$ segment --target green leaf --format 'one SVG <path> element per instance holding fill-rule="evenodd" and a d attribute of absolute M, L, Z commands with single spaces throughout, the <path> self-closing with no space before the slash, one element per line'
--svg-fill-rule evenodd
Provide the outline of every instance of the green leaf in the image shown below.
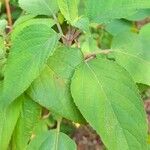
<path fill-rule="evenodd" d="M 33 135 L 37 135 L 42 133 L 48 131 L 49 129 L 48 123 L 46 123 L 50 120 L 48 120 L 49 118 L 44 119 L 46 118 L 42 119 L 38 122 L 38 125 L 37 123 L 34 129 L 33 134 Z"/>
<path fill-rule="evenodd" d="M 116 35 L 122 32 L 130 32 L 132 28 L 133 24 L 133 23 L 123 19 L 116 19 L 107 24 L 106 29 L 108 32 L 115 36 Z"/>
<path fill-rule="evenodd" d="M 0 0 L 0 13 L 1 11 L 2 2 Z"/>
<path fill-rule="evenodd" d="M 4 33 L 3 32 L 5 31 L 7 25 L 7 21 L 4 19 L 2 20 L 0 20 L 0 35 Z"/>
<path fill-rule="evenodd" d="M 53 56 L 50 57 L 48 61 L 48 65 L 38 78 L 34 81 L 30 87 L 27 92 L 33 100 L 50 110 L 68 119 L 72 120 L 76 122 L 83 122 L 84 120 L 75 105 L 73 101 L 71 96 L 69 87 L 70 85 L 70 79 L 72 76 L 76 66 L 80 64 L 83 60 L 83 58 L 82 54 L 79 49 L 75 48 L 60 47 L 54 52 Z"/>
<path fill-rule="evenodd" d="M 93 34 L 89 35 L 91 34 L 85 34 L 79 38 L 81 48 L 82 52 L 86 55 L 91 53 L 96 50 L 99 50 L 99 47 L 97 43 L 98 43 L 97 40 L 96 38 L 95 40 L 95 35 Z"/>
<path fill-rule="evenodd" d="M 89 24 L 89 19 L 85 17 L 80 17 L 73 23 L 73 27 L 74 26 L 85 32 L 90 33 L 90 29 L 89 26 L 90 22 Z"/>
<path fill-rule="evenodd" d="M 25 23 L 25 22 L 30 20 L 34 18 L 35 17 L 37 16 L 35 15 L 30 14 L 26 14 L 22 16 L 21 16 L 17 19 L 13 25 L 13 29 L 14 28 L 17 26 L 23 24 L 21 23 Z M 43 17 L 43 19 L 44 19 L 44 18 Z"/>
<path fill-rule="evenodd" d="M 3 74 L 4 68 L 6 61 L 6 52 L 5 41 L 4 37 L 1 37 L 0 35 L 0 82 L 3 80 L 4 75 Z M 2 83 L 0 83 L 0 84 L 1 84 Z"/>
<path fill-rule="evenodd" d="M 27 96 L 25 94 L 25 100 L 23 101 L 21 113 L 18 121 L 13 135 L 12 146 L 12 150 L 26 150 L 26 148 L 31 137 L 33 133 L 33 131 L 35 127 L 39 121 L 41 116 L 41 107 L 31 99 Z"/>
<path fill-rule="evenodd" d="M 53 150 L 76 150 L 76 146 L 74 141 L 71 140 L 68 136 L 63 133 L 58 133 L 54 130 L 40 134 L 32 140 L 27 149 L 28 150 L 49 150 L 49 149 Z M 57 135 L 58 137 L 58 143 L 57 140 Z M 57 145 L 57 149 L 56 149 L 56 145 Z"/>
<path fill-rule="evenodd" d="M 57 13 L 58 9 L 57 2 L 56 0 L 19 0 L 19 3 L 20 7 L 26 11 L 31 14 L 38 15 L 45 15 L 50 16 L 55 13 Z"/>
<path fill-rule="evenodd" d="M 53 19 L 45 18 L 33 18 L 35 19 L 30 19 L 26 21 L 22 21 L 21 23 L 21 21 L 17 23 L 14 27 L 12 35 L 12 40 L 15 40 L 16 36 L 18 36 L 19 33 L 25 29 L 23 28 L 25 28 L 32 25 L 41 25 L 41 24 L 49 26 L 49 28 L 53 26 L 55 23 Z"/>
<path fill-rule="evenodd" d="M 3 150 L 7 150 L 12 134 L 18 119 L 20 114 L 22 102 L 22 100 L 25 98 L 22 96 L 17 99 L 10 105 L 6 108 L 3 108 L 0 104 L 0 149 Z"/>
<path fill-rule="evenodd" d="M 33 80 L 39 76 L 41 70 L 44 69 L 44 65 L 46 62 L 48 58 L 52 53 L 53 52 L 57 42 L 58 38 L 57 34 L 48 26 L 43 24 L 38 24 L 36 25 L 31 25 L 27 27 L 21 32 L 20 31 L 18 35 L 12 42 L 12 47 L 10 51 L 10 52 L 4 72 L 4 80 L 2 88 L 0 89 L 1 93 L 0 98 L 0 103 L 2 103 L 5 105 L 9 104 L 11 102 L 24 92 L 30 85 Z M 15 84 L 15 89 L 14 87 Z"/>
<path fill-rule="evenodd" d="M 2 65 L 5 58 L 6 49 L 5 46 L 5 42 L 4 38 L 0 36 L 0 67 L 1 69 L 1 65 Z"/>
<path fill-rule="evenodd" d="M 143 19 L 145 19 L 145 18 L 150 16 L 150 9 L 142 9 L 138 11 L 136 11 L 138 12 L 132 15 L 133 16 L 126 17 L 126 19 L 133 21 L 139 21 Z"/>
<path fill-rule="evenodd" d="M 87 5 L 86 7 L 87 15 L 89 18 L 91 22 L 100 23 L 106 23 L 111 20 L 114 19 L 124 18 L 125 17 L 133 14 L 137 11 L 136 10 L 144 8 L 149 8 L 150 6 L 150 1 L 148 0 L 143 0 L 141 3 L 141 0 L 135 0 L 137 1 L 129 0 L 95 0 L 87 0 Z"/>
<path fill-rule="evenodd" d="M 72 76 L 76 67 L 84 60 L 82 52 L 79 50 L 81 49 L 75 48 L 64 47 L 66 46 L 62 47 L 59 47 L 54 53 L 48 60 L 47 65 L 59 76 L 66 79 L 70 79 Z"/>
<path fill-rule="evenodd" d="M 101 137 L 104 143 L 109 150 L 121 150 L 122 148 L 126 150 L 146 150 L 147 134 L 147 129 L 146 116 L 144 110 L 143 104 L 139 95 L 139 91 L 138 91 L 136 86 L 129 74 L 121 67 L 115 63 L 104 59 L 96 59 L 84 63 L 79 66 L 74 75 L 72 80 L 71 89 L 72 95 L 76 104 L 81 112 L 85 118 L 90 124 L 98 133 Z"/>
<path fill-rule="evenodd" d="M 61 12 L 69 23 L 73 24 L 73 23 L 77 18 L 78 20 L 78 5 L 77 0 L 57 0 L 59 7 Z"/>
<path fill-rule="evenodd" d="M 139 35 L 134 33 L 129 32 L 121 33 L 121 34 L 114 37 L 112 45 L 112 49 L 114 52 L 117 63 L 118 63 L 126 69 L 132 76 L 135 81 L 135 82 L 140 83 L 147 84 L 145 85 L 150 85 L 150 76 L 149 78 L 150 72 L 150 68 L 149 70 L 150 62 L 150 49 L 149 51 L 150 44 L 149 40 L 150 30 L 150 25 L 147 25 L 142 28 Z"/>

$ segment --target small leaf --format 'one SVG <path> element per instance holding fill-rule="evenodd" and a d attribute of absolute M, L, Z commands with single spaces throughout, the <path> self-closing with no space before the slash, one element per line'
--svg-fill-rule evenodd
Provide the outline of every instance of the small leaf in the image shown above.
<path fill-rule="evenodd" d="M 61 13 L 63 14 L 67 21 L 69 21 L 69 23 L 73 24 L 73 23 L 77 18 L 78 20 L 78 5 L 77 0 L 57 0 Z"/>
<path fill-rule="evenodd" d="M 12 41 L 13 45 L 10 51 L 10 52 L 4 72 L 4 80 L 2 88 L 0 90 L 1 91 L 0 98 L 0 102 L 4 104 L 5 105 L 9 104 L 11 102 L 24 92 L 30 85 L 33 80 L 39 76 L 41 70 L 44 69 L 44 65 L 46 62 L 48 58 L 53 52 L 55 48 L 58 38 L 57 34 L 48 26 L 43 24 L 39 24 L 35 25 L 31 25 L 27 27 L 21 32 L 20 31 L 17 37 Z M 14 87 L 15 84 L 15 89 Z"/>
<path fill-rule="evenodd" d="M 139 34 L 140 35 L 133 33 L 129 32 L 125 32 L 115 36 L 112 43 L 112 49 L 114 52 L 117 63 L 118 63 L 126 69 L 132 76 L 135 81 L 135 82 L 144 84 L 149 85 L 150 85 L 150 76 L 149 78 L 150 72 L 150 68 L 149 70 L 150 62 L 150 49 L 149 51 L 150 43 L 149 37 L 150 33 L 150 25 L 147 25 L 143 27 Z"/>
<path fill-rule="evenodd" d="M 96 59 L 84 63 L 79 66 L 74 75 L 72 80 L 71 89 L 72 95 L 76 104 L 81 112 L 85 118 L 90 124 L 98 133 L 101 137 L 104 143 L 109 150 L 121 150 L 122 148 L 127 150 L 134 149 L 142 150 L 146 150 L 147 134 L 147 129 L 146 116 L 144 110 L 143 104 L 136 86 L 129 74 L 121 67 L 115 63 L 104 59 Z"/>
<path fill-rule="evenodd" d="M 90 33 L 89 23 L 90 25 L 88 18 L 84 17 L 80 17 L 73 23 L 73 27 L 74 26 L 85 32 Z"/>
<path fill-rule="evenodd" d="M 28 150 L 40 150 L 38 149 L 43 150 L 56 150 L 56 143 L 57 145 L 57 150 L 76 150 L 76 146 L 74 141 L 71 140 L 68 136 L 63 133 L 58 133 L 54 130 L 40 134 L 32 140 L 27 149 Z M 59 136 L 58 139 L 58 144 L 56 140 L 56 138 L 57 140 L 57 136 Z"/>
<path fill-rule="evenodd" d="M 19 3 L 20 7 L 26 11 L 31 14 L 38 15 L 45 15 L 49 16 L 55 13 L 57 13 L 58 9 L 57 2 L 56 0 L 19 0 Z"/>
<path fill-rule="evenodd" d="M 33 100 L 50 110 L 68 119 L 72 120 L 76 122 L 83 122 L 84 120 L 78 110 L 73 101 L 71 96 L 69 87 L 70 85 L 70 79 L 72 76 L 76 66 L 80 64 L 83 60 L 83 56 L 80 50 L 76 48 L 59 47 L 54 53 L 53 56 L 50 57 L 48 61 L 48 65 L 38 78 L 33 82 L 31 86 L 28 90 L 27 92 Z"/>
<path fill-rule="evenodd" d="M 12 146 L 12 150 L 26 150 L 26 148 L 31 137 L 33 133 L 33 131 L 35 127 L 39 121 L 41 116 L 41 107 L 27 96 L 25 94 L 25 98 L 23 102 L 22 107 L 21 113 L 19 118 L 13 135 Z"/>

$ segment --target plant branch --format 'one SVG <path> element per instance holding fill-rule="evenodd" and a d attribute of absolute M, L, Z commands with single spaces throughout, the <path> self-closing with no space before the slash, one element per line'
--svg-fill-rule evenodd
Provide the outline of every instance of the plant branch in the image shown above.
<path fill-rule="evenodd" d="M 56 135 L 55 149 L 56 150 L 58 150 L 58 146 L 59 138 L 60 127 L 62 118 L 59 118 L 57 121 Z"/>
<path fill-rule="evenodd" d="M 96 57 L 96 55 L 101 54 L 107 55 L 108 54 L 113 51 L 111 50 L 98 50 L 96 51 L 95 51 L 91 53 L 85 55 L 84 58 L 87 62 L 88 61 Z"/>
<path fill-rule="evenodd" d="M 6 10 L 8 20 L 9 32 L 12 30 L 12 18 L 11 11 L 10 7 L 9 0 L 5 0 Z"/>
<path fill-rule="evenodd" d="M 56 23 L 58 30 L 62 37 L 64 37 L 64 35 L 61 27 L 55 14 L 53 14 L 53 17 Z"/>

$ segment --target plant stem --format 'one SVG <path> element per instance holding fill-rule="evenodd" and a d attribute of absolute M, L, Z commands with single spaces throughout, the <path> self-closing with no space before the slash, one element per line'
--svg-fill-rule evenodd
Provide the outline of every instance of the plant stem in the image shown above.
<path fill-rule="evenodd" d="M 57 124 L 56 135 L 56 139 L 55 146 L 55 150 L 58 150 L 58 146 L 59 138 L 60 126 L 62 118 L 60 118 L 57 120 Z"/>
<path fill-rule="evenodd" d="M 53 17 L 56 23 L 58 30 L 62 37 L 63 36 L 64 36 L 63 32 L 61 27 L 55 14 L 53 14 Z"/>
<path fill-rule="evenodd" d="M 110 53 L 111 52 L 113 51 L 111 50 L 98 50 L 96 51 L 95 51 L 84 56 L 84 58 L 87 62 L 88 61 L 96 57 L 96 55 L 101 54 L 105 54 L 106 55 Z"/>
<path fill-rule="evenodd" d="M 12 20 L 11 11 L 10 7 L 9 0 L 5 0 L 6 10 L 8 20 L 9 32 L 12 30 Z"/>

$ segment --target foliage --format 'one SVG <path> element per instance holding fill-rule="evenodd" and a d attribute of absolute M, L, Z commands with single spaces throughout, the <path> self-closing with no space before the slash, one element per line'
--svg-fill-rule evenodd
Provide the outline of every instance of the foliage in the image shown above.
<path fill-rule="evenodd" d="M 136 25 L 136 21 L 143 19 L 150 16 L 150 0 L 125 0 L 49 0 L 12 0 L 10 3 L 12 11 L 12 16 L 13 26 L 11 26 L 8 13 L 5 13 L 5 5 L 4 0 L 0 2 L 1 9 L 0 22 L 0 123 L 0 150 L 48 150 L 49 148 L 53 150 L 73 150 L 77 149 L 74 141 L 65 134 L 60 132 L 61 120 L 64 118 L 79 124 L 85 124 L 89 123 L 92 127 L 100 136 L 104 144 L 108 150 L 147 150 L 149 146 L 148 133 L 148 128 L 144 108 L 139 89 L 143 92 L 143 89 L 137 87 L 140 85 L 150 87 L 150 48 L 150 24 L 145 25 L 140 30 Z M 51 124 L 55 124 L 55 121 L 51 121 L 52 116 L 57 122 L 56 129 L 51 129 Z"/>

